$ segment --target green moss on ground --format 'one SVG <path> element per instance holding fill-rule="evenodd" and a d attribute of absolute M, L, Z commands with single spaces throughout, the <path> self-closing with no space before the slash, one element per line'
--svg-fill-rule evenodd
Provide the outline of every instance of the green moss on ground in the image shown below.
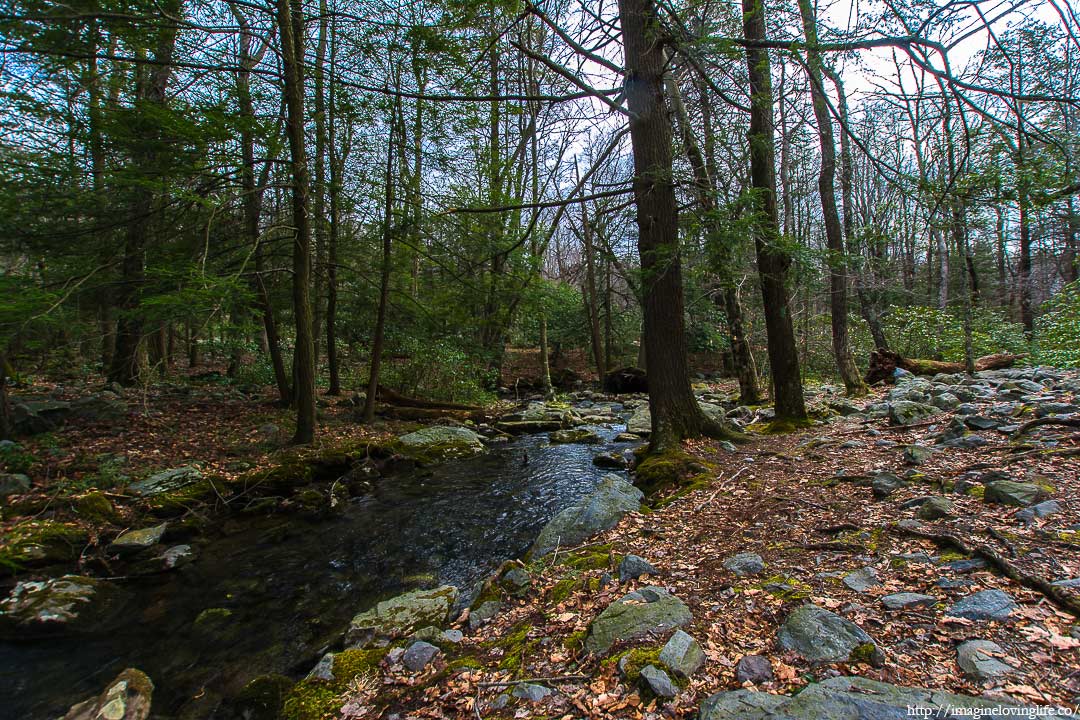
<path fill-rule="evenodd" d="M 581 571 L 603 569 L 610 568 L 612 561 L 612 545 L 609 543 L 585 548 L 565 555 L 561 557 L 558 564 L 572 569 Z"/>
<path fill-rule="evenodd" d="M 75 513 L 85 520 L 96 523 L 113 524 L 119 521 L 119 514 L 113 504 L 102 491 L 92 491 L 75 498 L 72 502 L 72 507 Z"/>
<path fill-rule="evenodd" d="M 231 703 L 236 714 L 248 720 L 276 720 L 280 717 L 285 698 L 295 683 L 290 679 L 282 675 L 272 674 L 257 677 L 246 685 Z"/>
<path fill-rule="evenodd" d="M 15 525 L 0 542 L 0 566 L 14 571 L 28 565 L 41 565 L 56 562 L 65 562 L 77 559 L 88 541 L 88 532 L 78 525 L 50 520 L 29 520 Z"/>
<path fill-rule="evenodd" d="M 716 474 L 716 466 L 690 454 L 680 448 L 656 453 L 651 453 L 643 455 L 634 470 L 634 482 L 648 497 L 665 496 L 673 492 L 686 492 L 708 484 Z"/>
<path fill-rule="evenodd" d="M 493 646 L 502 650 L 504 654 L 499 663 L 499 668 L 517 673 L 521 668 L 524 656 L 532 652 L 538 644 L 540 640 L 528 637 L 533 628 L 529 622 L 524 621 L 514 626 L 509 633 L 493 642 Z"/>

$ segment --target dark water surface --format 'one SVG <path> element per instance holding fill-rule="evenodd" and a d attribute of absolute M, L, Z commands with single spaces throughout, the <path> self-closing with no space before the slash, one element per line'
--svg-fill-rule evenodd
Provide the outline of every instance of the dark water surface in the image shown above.
<path fill-rule="evenodd" d="M 595 428 L 606 441 L 600 445 L 548 445 L 545 435 L 528 436 L 490 450 L 486 455 L 377 481 L 371 494 L 350 504 L 341 514 L 319 521 L 287 516 L 226 521 L 227 534 L 202 548 L 196 562 L 166 576 L 122 583 L 133 595 L 123 627 L 107 635 L 0 643 L 0 720 L 58 719 L 75 702 L 96 694 L 124 667 L 138 667 L 155 682 L 154 718 L 210 719 L 221 698 L 237 692 L 251 678 L 270 671 L 302 676 L 328 647 L 338 642 L 351 617 L 381 599 L 418 586 L 444 582 L 468 589 L 505 560 L 523 555 L 548 519 L 587 493 L 607 471 L 592 466 L 593 454 L 629 444 L 611 444 L 618 429 Z M 221 608 L 230 612 L 215 611 L 196 624 L 202 611 Z"/>

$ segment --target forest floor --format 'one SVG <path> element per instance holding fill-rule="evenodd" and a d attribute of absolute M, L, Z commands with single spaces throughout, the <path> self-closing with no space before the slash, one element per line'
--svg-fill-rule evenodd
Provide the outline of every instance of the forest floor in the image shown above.
<path fill-rule="evenodd" d="M 685 449 L 711 468 L 708 481 L 667 502 L 660 497 L 587 543 L 525 565 L 533 581 L 524 598 L 508 598 L 495 618 L 474 628 L 462 617 L 463 638 L 422 672 L 409 672 L 395 652 L 381 662 L 375 682 L 355 683 L 339 698 L 346 717 L 493 717 L 689 718 L 709 694 L 752 684 L 736 680 L 736 665 L 746 655 L 764 656 L 773 675 L 756 688 L 788 695 L 814 680 L 844 674 L 968 694 L 997 693 L 1019 702 L 1072 706 L 1080 694 L 1080 647 L 1074 618 L 1040 592 L 1021 586 L 983 563 L 908 532 L 922 497 L 944 495 L 954 504 L 951 516 L 921 523 L 920 532 L 956 536 L 969 545 L 988 547 L 1028 575 L 1048 580 L 1080 577 L 1080 459 L 1024 450 L 998 432 L 982 432 L 989 444 L 975 449 L 952 448 L 930 454 L 906 484 L 880 500 L 864 480 L 880 470 L 902 475 L 913 468 L 902 453 L 949 420 L 945 414 L 911 427 L 891 426 L 887 420 L 841 419 L 785 435 L 753 435 L 733 453 L 712 442 L 687 443 Z M 34 458 L 32 496 L 51 502 L 4 507 L 3 531 L 103 483 L 103 467 L 132 476 L 197 461 L 216 473 L 233 476 L 276 462 L 287 438 L 290 412 L 227 387 L 204 383 L 152 387 L 137 400 L 145 412 L 131 413 L 122 430 L 108 422 L 75 425 L 21 442 Z M 603 660 L 583 652 L 582 641 L 591 621 L 614 600 L 645 585 L 661 585 L 688 604 L 694 618 L 684 629 L 699 641 L 708 660 L 673 700 L 650 697 L 621 673 L 615 661 L 629 647 L 618 646 Z M 808 600 L 854 621 L 874 638 L 885 657 L 879 668 L 863 663 L 813 665 L 778 646 L 776 633 L 789 612 Z M 1020 508 L 986 503 L 979 496 L 951 491 L 966 474 L 999 470 L 1050 486 L 1062 510 L 1050 518 L 1020 522 Z M 353 407 L 344 399 L 322 401 L 322 445 L 385 439 L 416 424 L 388 422 L 366 428 L 352 421 Z M 969 639 L 994 640 L 1015 672 L 984 683 L 975 683 L 958 670 L 956 646 Z M 1020 607 L 1004 622 L 971 621 L 943 612 L 960 598 L 991 587 L 1006 591 Z M 623 556 L 639 555 L 657 568 L 659 576 L 609 582 Z M 760 554 L 767 568 L 760 574 L 739 578 L 723 567 L 725 558 L 745 552 Z M 933 603 L 896 611 L 883 606 L 881 597 L 902 591 L 933 596 Z M 1072 431 L 1047 426 L 1032 433 L 1065 449 L 1080 444 Z M 537 699 L 511 697 L 508 693 L 528 678 L 558 691 Z M 845 576 L 872 567 L 877 580 L 860 591 L 846 585 Z M 31 390 L 60 398 L 79 396 L 87 388 L 38 386 Z"/>

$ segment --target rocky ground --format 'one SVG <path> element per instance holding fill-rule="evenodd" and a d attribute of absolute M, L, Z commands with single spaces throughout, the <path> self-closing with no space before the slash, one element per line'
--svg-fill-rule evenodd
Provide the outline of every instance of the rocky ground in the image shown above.
<path fill-rule="evenodd" d="M 834 388 L 817 388 L 810 400 L 819 424 L 779 435 L 766 409 L 733 407 L 722 387 L 702 388 L 707 409 L 750 431 L 745 444 L 688 443 L 681 452 L 650 458 L 637 467 L 634 486 L 612 475 L 595 493 L 553 519 L 528 557 L 506 564 L 480 589 L 437 588 L 393 599 L 358 614 L 336 653 L 331 653 L 300 683 L 274 675 L 255 680 L 226 717 L 303 719 L 329 717 L 565 717 L 630 718 L 693 717 L 708 719 L 771 717 L 816 718 L 845 710 L 859 717 L 895 717 L 905 705 L 991 705 L 1005 703 L 1074 707 L 1080 694 L 1080 567 L 1078 399 L 1080 383 L 1075 373 L 1025 368 L 964 376 L 904 377 L 866 401 L 848 401 Z M 565 427 L 565 408 L 533 406 L 480 429 L 491 443 L 509 423 L 556 423 L 554 442 L 592 442 L 580 429 Z M 597 396 L 580 395 L 575 413 L 629 417 L 629 431 L 646 432 L 648 413 L 640 398 L 616 407 Z M 141 708 L 146 683 L 132 683 L 131 675 L 86 706 L 91 713 L 123 696 Z M 424 437 L 441 452 L 447 437 Z M 596 459 L 617 466 L 621 456 Z"/>

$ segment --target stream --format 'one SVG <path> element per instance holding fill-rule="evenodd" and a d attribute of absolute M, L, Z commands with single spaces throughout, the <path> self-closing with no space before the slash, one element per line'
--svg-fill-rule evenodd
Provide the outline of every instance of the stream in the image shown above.
<path fill-rule="evenodd" d="M 523 436 L 477 457 L 380 479 L 371 492 L 329 519 L 309 520 L 294 516 L 226 519 L 224 536 L 201 548 L 197 561 L 168 575 L 123 583 L 134 595 L 123 627 L 106 635 L 0 643 L 0 720 L 56 720 L 74 703 L 96 694 L 122 669 L 135 666 L 148 674 L 156 685 L 152 718 L 194 720 L 215 717 L 215 708 L 257 675 L 276 672 L 302 678 L 326 649 L 338 643 L 352 616 L 378 601 L 417 587 L 446 583 L 467 590 L 506 560 L 523 555 L 548 519 L 589 492 L 608 472 L 591 464 L 595 453 L 632 447 L 612 440 L 623 427 L 589 427 L 604 438 L 598 445 L 548 444 L 546 434 Z"/>

